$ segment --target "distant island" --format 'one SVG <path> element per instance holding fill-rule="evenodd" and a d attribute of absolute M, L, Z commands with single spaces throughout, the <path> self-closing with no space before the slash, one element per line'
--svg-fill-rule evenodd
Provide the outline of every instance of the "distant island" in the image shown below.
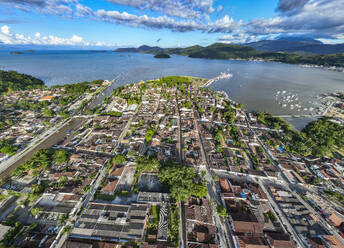
<path fill-rule="evenodd" d="M 165 53 L 159 53 L 161 54 L 157 54 L 153 57 L 155 58 L 164 59 L 170 58 L 170 55 L 169 55 Z"/>
<path fill-rule="evenodd" d="M 344 67 L 344 54 L 328 54 L 322 55 L 299 53 L 280 52 L 264 51 L 259 51 L 251 47 L 244 45 L 234 45 L 222 43 L 215 43 L 211 45 L 204 47 L 197 45 L 184 48 L 166 48 L 166 49 L 158 47 L 141 46 L 137 48 L 120 48 L 114 51 L 117 52 L 132 52 L 139 53 L 158 54 L 163 53 L 170 54 L 174 54 L 186 56 L 193 58 L 220 59 L 254 60 L 269 61 L 293 64 L 313 65 L 331 67 Z"/>
<path fill-rule="evenodd" d="M 18 51 L 13 51 L 11 52 L 10 53 L 10 54 L 19 55 L 24 54 L 24 52 Z"/>
<path fill-rule="evenodd" d="M 89 52 L 96 53 L 105 53 L 109 51 L 105 50 L 92 50 Z"/>
<path fill-rule="evenodd" d="M 43 81 L 39 79 L 26 74 L 19 73 L 15 71 L 8 71 L 0 70 L 0 94 L 6 93 L 6 92 L 10 91 L 25 90 L 39 88 L 44 88 L 45 86 L 44 82 Z"/>

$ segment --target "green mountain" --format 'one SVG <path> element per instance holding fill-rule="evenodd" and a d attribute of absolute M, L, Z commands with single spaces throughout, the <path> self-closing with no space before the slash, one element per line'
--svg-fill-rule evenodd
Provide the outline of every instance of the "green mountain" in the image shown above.
<path fill-rule="evenodd" d="M 41 88 L 45 87 L 44 82 L 41 80 L 36 78 L 29 75 L 19 73 L 15 71 L 8 71 L 0 70 L 0 94 L 7 92 L 10 90 L 13 91 L 31 89 L 37 88 Z"/>
<path fill-rule="evenodd" d="M 249 43 L 245 44 L 257 50 L 264 51 L 268 51 L 279 52 L 277 51 L 286 52 L 295 52 L 315 54 L 333 54 L 344 53 L 344 44 L 324 44 L 319 41 L 311 39 L 307 39 L 301 38 L 297 39 L 297 37 L 284 37 L 274 40 L 264 40 L 256 42 Z"/>
<path fill-rule="evenodd" d="M 267 51 L 259 51 L 251 47 L 242 45 L 233 45 L 221 43 L 215 43 L 211 45 L 204 47 L 198 45 L 184 48 L 169 48 L 165 49 L 157 47 L 152 47 L 146 46 L 137 48 L 133 51 L 132 48 L 118 49 L 115 51 L 119 52 L 132 51 L 130 52 L 150 53 L 155 54 L 159 53 L 176 54 L 186 56 L 193 58 L 220 59 L 233 59 L 256 60 L 260 60 L 280 62 L 294 64 L 307 64 L 327 66 L 331 66 L 344 67 L 344 54 L 332 54 L 322 55 L 298 53 L 279 52 Z"/>

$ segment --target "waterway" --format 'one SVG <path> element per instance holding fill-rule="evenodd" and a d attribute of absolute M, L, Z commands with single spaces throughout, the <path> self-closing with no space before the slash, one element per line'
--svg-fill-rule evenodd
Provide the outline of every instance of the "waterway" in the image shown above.
<path fill-rule="evenodd" d="M 206 78 L 214 78 L 222 72 L 228 72 L 234 75 L 230 78 L 217 81 L 208 87 L 212 89 L 227 92 L 230 98 L 245 105 L 246 110 L 253 111 L 266 111 L 276 115 L 294 115 L 309 114 L 309 108 L 316 108 L 317 96 L 323 93 L 334 92 L 344 92 L 344 73 L 315 68 L 304 68 L 297 65 L 291 65 L 279 63 L 267 62 L 220 60 L 194 59 L 182 56 L 172 55 L 170 59 L 155 59 L 151 54 L 117 53 L 113 52 L 97 53 L 89 51 L 40 51 L 30 52 L 20 55 L 14 55 L 1 50 L 0 55 L 0 69 L 13 70 L 32 75 L 41 79 L 49 86 L 57 84 L 73 83 L 98 79 L 106 79 L 111 80 L 117 76 L 120 76 L 112 88 L 129 83 L 135 83 L 141 80 L 147 80 L 164 76 L 175 75 L 188 75 Z M 278 91 L 297 96 L 302 107 L 301 111 L 282 106 L 275 97 Z M 300 130 L 311 119 L 307 118 L 287 119 Z M 112 93 L 110 88 L 106 94 Z"/>

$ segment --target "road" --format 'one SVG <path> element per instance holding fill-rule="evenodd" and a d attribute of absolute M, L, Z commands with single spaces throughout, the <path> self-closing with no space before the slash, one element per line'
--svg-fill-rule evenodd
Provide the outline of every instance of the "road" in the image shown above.
<path fill-rule="evenodd" d="M 67 119 L 58 124 L 57 126 L 53 127 L 37 137 L 36 137 L 29 143 L 25 149 L 21 151 L 2 163 L 1 162 L 0 169 L 0 177 L 1 179 L 9 176 L 12 171 L 13 170 L 32 157 L 32 156 L 37 150 L 46 148 L 50 147 L 54 145 L 64 137 L 66 132 L 74 126 L 77 122 L 75 118 L 70 118 L 72 119 Z"/>
<path fill-rule="evenodd" d="M 106 160 L 101 169 L 98 175 L 95 180 L 92 181 L 90 190 L 89 190 L 88 194 L 79 201 L 75 207 L 73 213 L 73 215 L 63 227 L 61 227 L 59 232 L 56 238 L 50 247 L 51 248 L 62 248 L 63 244 L 64 244 L 68 237 L 68 234 L 63 234 L 63 229 L 68 226 L 73 226 L 73 223 L 76 223 L 77 219 L 79 218 L 78 213 L 83 207 L 85 208 L 91 199 L 92 199 L 100 184 L 103 180 L 106 174 L 106 165 L 109 160 L 110 159 Z M 135 116 L 139 107 L 139 105 L 136 111 L 131 117 L 128 121 L 125 127 L 121 133 L 118 139 L 118 141 L 116 145 L 113 150 L 116 150 L 127 133 L 130 127 L 130 126 L 133 116 Z"/>
<path fill-rule="evenodd" d="M 196 120 L 194 121 L 197 132 L 199 143 L 200 141 L 202 159 L 205 164 L 206 172 L 205 178 L 208 183 L 207 188 L 208 186 L 208 191 L 209 197 L 212 202 L 217 204 L 212 204 L 212 209 L 215 222 L 220 239 L 220 247 L 226 247 L 235 248 L 233 238 L 234 234 L 227 219 L 221 220 L 217 213 L 216 206 L 218 205 L 222 205 L 221 197 L 217 193 L 211 170 L 206 157 L 206 153 L 204 148 L 203 143 L 199 129 L 199 122 Z"/>
<path fill-rule="evenodd" d="M 56 144 L 60 139 L 64 137 L 66 131 L 73 128 L 73 121 L 77 120 L 77 113 L 72 113 L 75 115 L 71 118 L 66 119 L 59 123 L 55 126 L 47 130 L 42 134 L 32 139 L 25 149 L 24 149 L 0 164 L 0 180 L 10 175 L 13 170 L 32 157 L 32 156 L 37 150 L 47 148 L 52 146 Z M 105 87 L 96 95 L 92 96 L 92 98 L 88 104 L 90 105 L 96 102 L 100 95 L 101 97 L 103 92 L 107 89 L 117 80 L 119 76 L 112 80 L 109 85 Z"/>

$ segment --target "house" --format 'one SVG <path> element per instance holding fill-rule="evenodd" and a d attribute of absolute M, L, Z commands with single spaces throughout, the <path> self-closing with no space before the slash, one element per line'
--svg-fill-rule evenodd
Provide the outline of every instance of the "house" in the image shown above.
<path fill-rule="evenodd" d="M 53 100 L 56 96 L 50 95 L 42 97 L 38 100 L 41 101 L 49 101 Z"/>

